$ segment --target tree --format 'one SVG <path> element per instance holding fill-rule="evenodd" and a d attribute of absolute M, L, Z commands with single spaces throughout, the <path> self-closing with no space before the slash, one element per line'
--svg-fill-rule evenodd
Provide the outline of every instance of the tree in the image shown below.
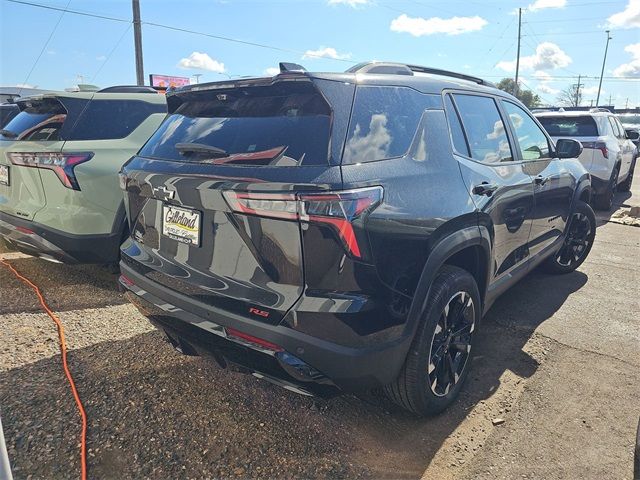
<path fill-rule="evenodd" d="M 538 106 L 541 104 L 541 100 L 538 95 L 533 93 L 532 91 L 517 87 L 514 79 L 510 78 L 503 78 L 497 85 L 498 88 L 513 95 L 525 104 L 529 108 L 533 108 Z"/>
<path fill-rule="evenodd" d="M 558 101 L 564 106 L 576 107 L 581 105 L 582 99 L 582 92 L 579 88 L 578 84 L 572 84 L 560 92 L 557 98 Z"/>

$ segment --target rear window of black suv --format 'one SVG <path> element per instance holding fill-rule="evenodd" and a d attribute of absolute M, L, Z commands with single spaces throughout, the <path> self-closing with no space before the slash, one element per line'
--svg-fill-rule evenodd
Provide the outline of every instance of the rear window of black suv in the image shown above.
<path fill-rule="evenodd" d="M 322 94 L 309 82 L 279 82 L 272 85 L 242 87 L 222 89 L 189 90 L 171 95 L 168 99 L 170 114 L 140 152 L 141 156 L 177 161 L 195 161 L 207 163 L 242 166 L 286 166 L 327 165 L 329 151 L 332 117 L 332 110 Z M 208 156 L 206 151 L 196 155 L 189 155 L 181 145 L 195 145 L 215 148 L 219 152 Z"/>

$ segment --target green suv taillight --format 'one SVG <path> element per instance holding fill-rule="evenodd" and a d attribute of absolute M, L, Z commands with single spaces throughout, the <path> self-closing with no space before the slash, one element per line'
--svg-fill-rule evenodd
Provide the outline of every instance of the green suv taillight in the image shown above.
<path fill-rule="evenodd" d="M 15 165 L 35 168 L 48 169 L 53 171 L 65 187 L 75 190 L 80 190 L 74 171 L 75 166 L 88 161 L 94 156 L 93 152 L 62 153 L 58 152 L 9 152 L 7 155 L 10 162 Z"/>

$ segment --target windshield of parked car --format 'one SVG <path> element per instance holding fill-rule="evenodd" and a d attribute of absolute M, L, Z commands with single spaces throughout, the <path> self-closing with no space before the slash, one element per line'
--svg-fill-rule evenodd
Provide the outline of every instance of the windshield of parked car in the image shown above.
<path fill-rule="evenodd" d="M 558 136 L 577 137 L 591 137 L 598 136 L 598 130 L 595 120 L 590 116 L 541 116 L 537 118 L 551 136 L 560 137 Z"/>
<path fill-rule="evenodd" d="M 66 118 L 67 112 L 59 101 L 55 99 L 42 99 L 31 101 L 21 102 L 20 107 L 21 111 L 5 125 L 0 136 L 0 140 L 58 140 L 60 131 Z"/>
<path fill-rule="evenodd" d="M 169 115 L 141 151 L 139 155 L 178 161 L 195 161 L 215 164 L 263 166 L 271 165 L 286 166 L 327 164 L 331 121 L 331 109 L 321 94 L 310 83 L 282 82 L 274 85 L 177 93 L 169 101 Z"/>

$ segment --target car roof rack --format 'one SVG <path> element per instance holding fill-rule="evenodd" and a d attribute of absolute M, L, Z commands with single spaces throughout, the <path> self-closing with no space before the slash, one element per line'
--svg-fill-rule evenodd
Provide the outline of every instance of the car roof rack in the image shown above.
<path fill-rule="evenodd" d="M 121 85 L 119 86 L 113 86 L 104 88 L 97 91 L 97 93 L 153 93 L 157 95 L 158 91 L 152 87 L 148 86 L 128 85 Z"/>
<path fill-rule="evenodd" d="M 496 86 L 492 83 L 477 77 L 473 76 L 451 71 L 416 65 L 390 62 L 365 62 L 356 65 L 348 69 L 346 73 L 363 73 L 384 74 L 407 75 L 412 75 L 415 73 L 423 73 L 450 77 L 473 82 L 482 85 L 494 87 Z"/>
<path fill-rule="evenodd" d="M 612 113 L 609 109 L 601 107 L 594 107 L 589 110 L 590 113 Z"/>

